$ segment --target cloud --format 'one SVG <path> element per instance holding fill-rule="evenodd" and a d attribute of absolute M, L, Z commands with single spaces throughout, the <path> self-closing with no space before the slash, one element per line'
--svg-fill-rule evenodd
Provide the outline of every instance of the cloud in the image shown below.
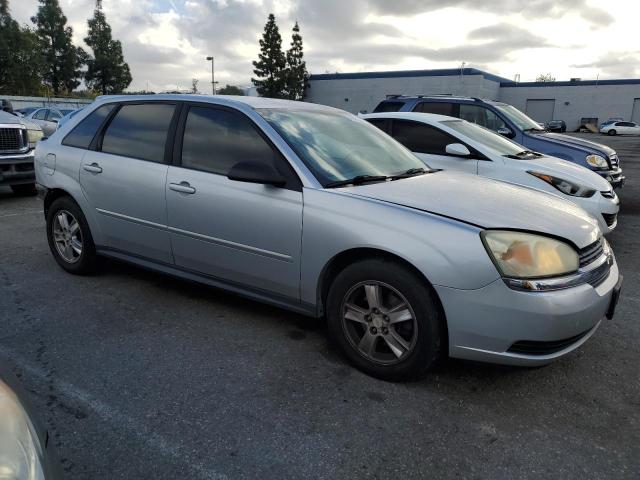
<path fill-rule="evenodd" d="M 622 78 L 632 78 L 640 76 L 640 52 L 610 52 L 591 62 L 572 65 L 573 68 L 584 69 L 596 69 L 606 76 Z"/>

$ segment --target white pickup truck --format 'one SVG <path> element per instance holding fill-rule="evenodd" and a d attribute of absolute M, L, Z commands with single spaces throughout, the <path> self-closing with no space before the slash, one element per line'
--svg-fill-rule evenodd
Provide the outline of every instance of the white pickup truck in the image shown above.
<path fill-rule="evenodd" d="M 8 185 L 17 194 L 24 195 L 35 194 L 34 149 L 37 141 L 43 138 L 43 131 L 39 126 L 12 113 L 9 105 L 8 111 L 0 110 L 0 186 Z M 3 102 L 6 110 L 6 103 Z"/>

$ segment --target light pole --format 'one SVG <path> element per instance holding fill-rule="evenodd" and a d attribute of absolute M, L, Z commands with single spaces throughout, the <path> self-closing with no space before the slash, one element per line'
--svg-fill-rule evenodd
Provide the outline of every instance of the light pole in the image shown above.
<path fill-rule="evenodd" d="M 214 68 L 214 58 L 213 56 L 210 56 L 206 57 L 206 61 L 211 61 L 211 73 L 212 95 L 216 95 L 215 83 Z"/>

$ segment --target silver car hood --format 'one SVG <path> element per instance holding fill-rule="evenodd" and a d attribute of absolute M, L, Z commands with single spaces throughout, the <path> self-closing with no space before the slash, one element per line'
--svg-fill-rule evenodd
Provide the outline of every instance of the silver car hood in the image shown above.
<path fill-rule="evenodd" d="M 451 218 L 483 228 L 493 229 L 502 228 L 539 232 L 567 239 L 579 248 L 583 248 L 596 241 L 601 234 L 596 220 L 579 207 L 554 195 L 460 172 L 440 171 L 440 172 L 394 181 L 368 184 L 338 189 L 341 193 L 392 203 Z"/>

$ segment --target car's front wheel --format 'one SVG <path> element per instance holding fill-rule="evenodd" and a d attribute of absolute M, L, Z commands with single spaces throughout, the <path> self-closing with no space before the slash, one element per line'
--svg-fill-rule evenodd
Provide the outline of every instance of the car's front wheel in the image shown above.
<path fill-rule="evenodd" d="M 86 274 L 94 271 L 97 263 L 97 257 L 93 240 L 86 220 L 79 206 L 69 197 L 61 197 L 53 202 L 47 213 L 47 236 L 50 249 L 57 263 L 65 270 L 74 274 Z"/>
<path fill-rule="evenodd" d="M 617 134 L 616 130 L 613 130 L 613 129 L 606 132 L 611 136 L 615 136 Z"/>
<path fill-rule="evenodd" d="M 382 259 L 369 259 L 352 264 L 338 274 L 331 285 L 327 299 L 327 320 L 331 338 L 351 363 L 366 373 L 385 380 L 398 381 L 419 377 L 429 369 L 440 355 L 443 344 L 444 322 L 442 311 L 434 291 L 422 277 L 398 262 Z"/>

